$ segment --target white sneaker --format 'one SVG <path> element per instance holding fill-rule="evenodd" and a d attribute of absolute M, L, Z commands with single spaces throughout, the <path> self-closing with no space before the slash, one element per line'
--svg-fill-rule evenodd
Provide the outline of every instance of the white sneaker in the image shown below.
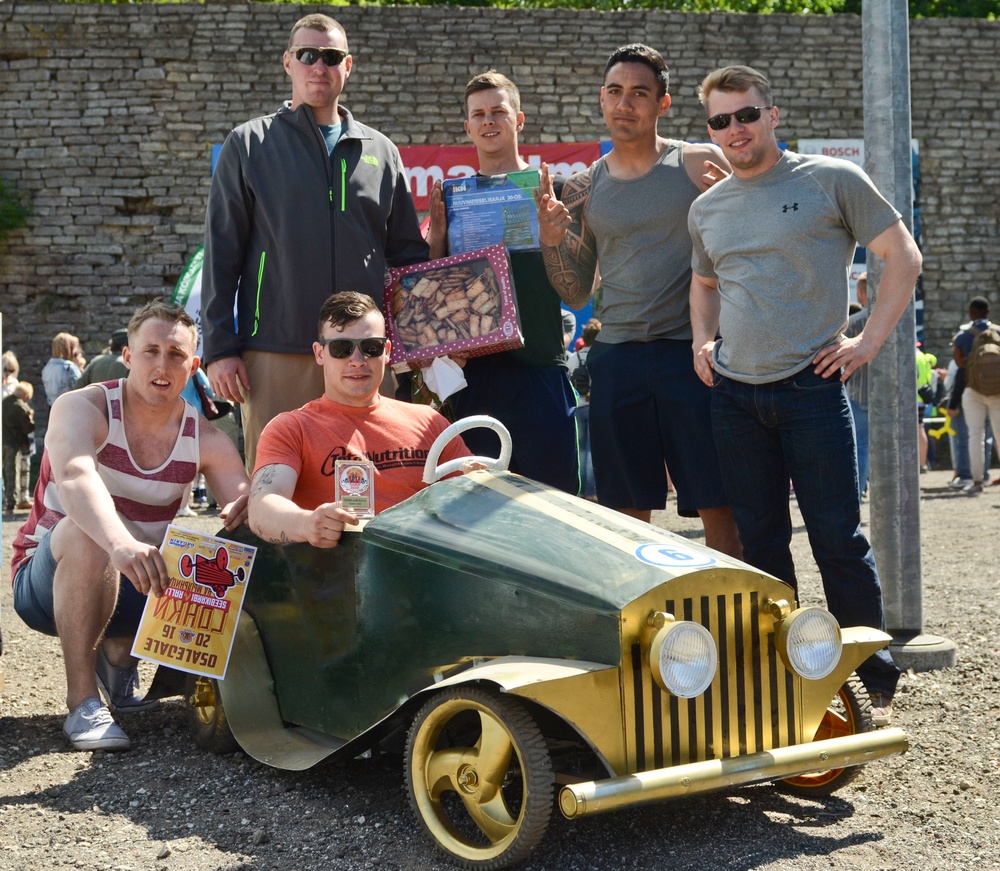
<path fill-rule="evenodd" d="M 110 712 L 98 696 L 87 699 L 68 716 L 64 724 L 63 731 L 74 748 L 80 750 L 126 750 L 130 748 L 129 738 L 114 721 Z"/>
<path fill-rule="evenodd" d="M 186 505 L 184 505 L 177 511 L 175 516 L 180 517 L 193 517 L 198 515 L 193 509 Z"/>
<path fill-rule="evenodd" d="M 981 482 L 970 482 L 968 485 L 962 488 L 962 492 L 970 495 L 975 494 L 982 493 L 983 489 L 983 486 Z"/>
<path fill-rule="evenodd" d="M 951 489 L 961 490 L 973 483 L 973 478 L 963 478 L 956 476 L 947 484 Z"/>

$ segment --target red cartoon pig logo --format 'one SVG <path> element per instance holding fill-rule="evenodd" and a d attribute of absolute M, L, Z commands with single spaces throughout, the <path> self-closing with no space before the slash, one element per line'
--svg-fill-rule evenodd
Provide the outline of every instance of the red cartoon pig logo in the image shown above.
<path fill-rule="evenodd" d="M 217 598 L 224 598 L 228 589 L 245 580 L 246 574 L 245 569 L 241 566 L 234 572 L 228 571 L 229 557 L 228 550 L 224 547 L 220 547 L 213 558 L 200 555 L 183 554 L 179 562 L 180 573 L 185 578 L 191 578 L 193 582 L 210 589 Z"/>

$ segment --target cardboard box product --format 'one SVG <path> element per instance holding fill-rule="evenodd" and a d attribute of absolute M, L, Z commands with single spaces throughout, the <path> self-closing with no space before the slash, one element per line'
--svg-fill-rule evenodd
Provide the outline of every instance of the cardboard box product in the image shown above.
<path fill-rule="evenodd" d="M 462 253 L 499 243 L 503 244 L 510 250 L 533 250 L 539 248 L 537 213 L 533 193 L 540 183 L 539 171 L 534 169 L 493 176 L 473 176 L 465 178 L 444 180 L 443 186 L 448 225 L 449 250 L 453 253 Z"/>
<path fill-rule="evenodd" d="M 432 358 L 454 354 L 472 357 L 523 347 L 523 336 L 519 323 L 506 248 L 501 243 L 478 250 L 388 271 L 384 299 L 387 332 L 392 344 L 390 364 L 397 368 L 418 368 L 429 364 Z"/>

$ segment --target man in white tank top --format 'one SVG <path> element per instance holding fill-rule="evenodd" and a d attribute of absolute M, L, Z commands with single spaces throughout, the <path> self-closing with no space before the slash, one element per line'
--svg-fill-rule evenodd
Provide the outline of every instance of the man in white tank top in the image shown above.
<path fill-rule="evenodd" d="M 59 637 L 66 671 L 68 716 L 63 730 L 76 750 L 124 750 L 130 742 L 99 698 L 98 682 L 116 710 L 140 710 L 150 705 L 134 695 L 139 683 L 130 651 L 145 595 L 161 596 L 170 579 L 158 546 L 198 472 L 203 473 L 224 507 L 222 517 L 228 529 L 245 521 L 249 483 L 240 457 L 229 438 L 209 424 L 179 395 L 198 366 L 195 324 L 183 309 L 157 300 L 141 308 L 132 318 L 123 358 L 130 371 L 129 378 L 90 386 L 61 396 L 52 407 L 33 510 L 15 538 L 12 570 L 15 610 L 31 628 Z"/>

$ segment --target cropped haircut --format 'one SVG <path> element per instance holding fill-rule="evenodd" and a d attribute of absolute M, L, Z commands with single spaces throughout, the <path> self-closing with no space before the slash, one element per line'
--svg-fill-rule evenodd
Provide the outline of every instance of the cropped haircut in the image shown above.
<path fill-rule="evenodd" d="M 669 73 L 667 64 L 661 54 L 654 49 L 644 44 L 638 43 L 631 43 L 617 47 L 609 57 L 605 67 L 603 79 L 606 82 L 609 71 L 615 65 L 619 63 L 639 63 L 647 66 L 654 74 L 659 85 L 658 98 L 662 98 L 667 92 L 669 85 Z"/>
<path fill-rule="evenodd" d="M 705 77 L 698 88 L 698 98 L 703 105 L 707 105 L 708 98 L 712 91 L 717 90 L 728 93 L 739 93 L 756 89 L 761 97 L 763 106 L 772 106 L 774 102 L 770 82 L 764 74 L 749 66 L 733 65 L 714 70 Z"/>
<path fill-rule="evenodd" d="M 130 342 L 132 338 L 146 321 L 155 319 L 171 323 L 180 324 L 188 328 L 192 341 L 192 353 L 196 350 L 198 342 L 197 328 L 194 319 L 183 307 L 170 303 L 162 299 L 156 299 L 140 307 L 133 315 L 128 324 L 128 334 Z"/>
<path fill-rule="evenodd" d="M 990 303 L 984 296 L 977 296 L 970 300 L 969 307 L 969 313 L 978 319 L 988 317 L 990 310 Z"/>
<path fill-rule="evenodd" d="M 381 315 L 381 311 L 371 296 L 350 290 L 333 294 L 327 298 L 320 311 L 318 323 L 318 335 L 322 335 L 323 326 L 328 323 L 334 327 L 341 329 L 362 318 L 369 312 L 374 311 Z"/>
<path fill-rule="evenodd" d="M 294 44 L 295 35 L 299 29 L 308 29 L 324 33 L 339 32 L 344 36 L 345 47 L 348 41 L 346 31 L 338 21 L 329 16 L 318 13 L 313 13 L 300 18 L 293 26 L 290 32 L 287 46 L 289 50 Z"/>
<path fill-rule="evenodd" d="M 81 349 L 79 341 L 77 337 L 67 332 L 59 332 L 53 338 L 51 344 L 51 357 L 72 360 Z"/>
<path fill-rule="evenodd" d="M 516 115 L 521 112 L 521 102 L 519 90 L 511 80 L 494 69 L 491 69 L 474 77 L 467 83 L 464 93 L 464 104 L 465 112 L 468 113 L 468 100 L 471 95 L 478 92 L 497 89 L 506 92 Z"/>

